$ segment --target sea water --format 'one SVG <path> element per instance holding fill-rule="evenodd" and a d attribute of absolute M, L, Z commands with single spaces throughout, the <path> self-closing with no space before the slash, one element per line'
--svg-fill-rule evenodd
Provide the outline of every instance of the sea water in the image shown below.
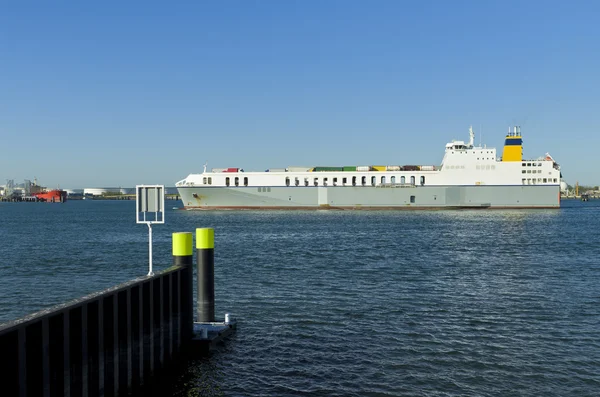
<path fill-rule="evenodd" d="M 186 396 L 589 396 L 600 395 L 600 201 L 564 201 L 560 210 L 347 211 L 185 211 L 168 208 L 165 224 L 152 227 L 155 271 L 171 265 L 171 233 L 206 227 L 215 228 L 215 271 L 217 319 L 229 311 L 238 321 L 238 330 L 226 343 L 208 357 L 192 361 L 173 383 L 168 394 Z M 146 274 L 148 270 L 148 226 L 135 223 L 134 201 L 70 201 L 63 204 L 33 203 L 0 203 L 0 323 Z"/>

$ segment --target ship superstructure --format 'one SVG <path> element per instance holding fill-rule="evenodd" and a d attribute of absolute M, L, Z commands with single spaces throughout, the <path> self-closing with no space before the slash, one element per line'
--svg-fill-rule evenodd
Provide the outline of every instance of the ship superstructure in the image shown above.
<path fill-rule="evenodd" d="M 186 209 L 302 209 L 329 208 L 362 209 L 473 208 L 558 208 L 560 204 L 560 167 L 549 154 L 534 160 L 523 160 L 521 127 L 512 127 L 506 136 L 502 157 L 497 158 L 496 149 L 474 145 L 474 131 L 470 129 L 469 142 L 453 141 L 446 144 L 444 156 L 440 165 L 387 165 L 293 167 L 255 172 L 246 172 L 239 168 L 230 168 L 206 170 L 206 165 L 202 174 L 191 174 L 176 184 L 184 205 Z"/>

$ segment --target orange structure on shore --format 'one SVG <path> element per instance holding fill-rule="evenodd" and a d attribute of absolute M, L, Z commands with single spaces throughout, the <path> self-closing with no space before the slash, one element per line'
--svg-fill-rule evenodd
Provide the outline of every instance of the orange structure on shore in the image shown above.
<path fill-rule="evenodd" d="M 45 187 L 40 186 L 35 178 L 33 183 L 29 184 L 28 188 L 30 196 L 35 197 L 38 201 L 49 202 L 53 202 L 62 203 L 67 201 L 67 192 L 58 188 L 49 190 Z"/>
<path fill-rule="evenodd" d="M 62 203 L 67 201 L 67 192 L 63 190 L 57 189 L 53 189 L 55 190 L 36 192 L 31 195 L 34 196 L 40 201 L 51 202 L 60 202 Z"/>

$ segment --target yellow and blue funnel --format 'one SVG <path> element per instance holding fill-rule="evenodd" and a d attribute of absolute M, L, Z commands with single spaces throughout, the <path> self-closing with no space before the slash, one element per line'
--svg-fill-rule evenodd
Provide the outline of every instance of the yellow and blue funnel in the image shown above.
<path fill-rule="evenodd" d="M 522 161 L 523 157 L 522 144 L 522 140 L 520 128 L 521 127 L 515 126 L 511 132 L 510 128 L 506 136 L 505 143 L 502 156 L 502 161 Z"/>

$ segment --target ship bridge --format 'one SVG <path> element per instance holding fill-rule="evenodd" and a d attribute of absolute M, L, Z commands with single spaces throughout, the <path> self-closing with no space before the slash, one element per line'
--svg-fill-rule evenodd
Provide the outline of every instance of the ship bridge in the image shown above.
<path fill-rule="evenodd" d="M 470 145 L 467 145 L 464 141 L 456 141 L 446 144 L 446 149 L 463 150 L 470 149 L 474 146 Z"/>
<path fill-rule="evenodd" d="M 495 148 L 488 148 L 474 145 L 474 132 L 472 127 L 469 127 L 469 133 L 470 137 L 469 142 L 461 141 L 453 141 L 446 144 L 445 154 L 442 163 L 442 168 L 449 169 L 462 169 L 471 165 L 479 165 L 483 164 L 485 167 L 490 166 L 497 161 Z"/>
<path fill-rule="evenodd" d="M 469 130 L 469 134 L 470 138 L 468 144 L 463 141 L 453 141 L 449 143 L 446 144 L 446 151 L 451 150 L 462 150 L 473 149 L 474 147 L 474 132 L 472 126 L 470 126 Z"/>

